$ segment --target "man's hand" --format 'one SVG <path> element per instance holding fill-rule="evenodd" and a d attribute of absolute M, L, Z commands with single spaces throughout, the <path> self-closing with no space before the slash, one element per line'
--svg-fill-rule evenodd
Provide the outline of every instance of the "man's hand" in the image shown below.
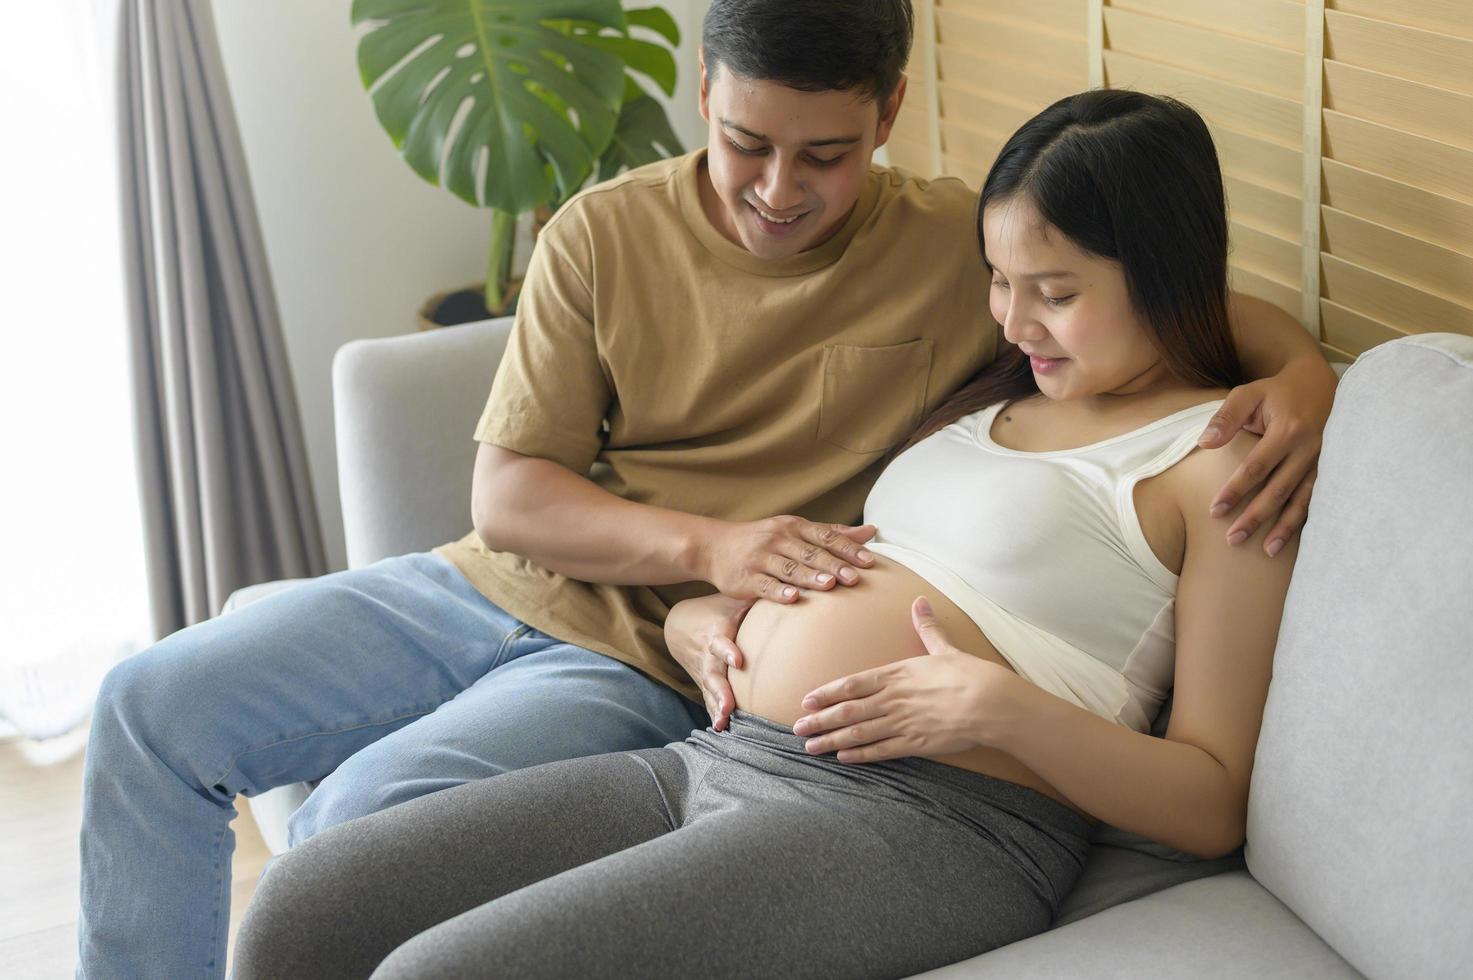
<path fill-rule="evenodd" d="M 856 567 L 869 567 L 874 557 L 860 546 L 872 538 L 877 530 L 869 524 L 858 527 L 815 523 L 796 516 L 782 516 L 754 522 L 724 524 L 701 545 L 702 578 L 728 597 L 743 599 L 762 598 L 785 603 L 796 601 L 800 589 L 829 590 L 839 583 L 852 586 L 860 579 Z"/>
<path fill-rule="evenodd" d="M 664 625 L 666 643 L 672 655 L 698 685 L 715 731 L 724 730 L 736 705 L 727 672 L 730 667 L 740 668 L 745 660 L 734 642 L 742 621 L 756 599 L 735 599 L 717 594 L 682 601 L 673 606 Z"/>
<path fill-rule="evenodd" d="M 1262 523 L 1277 517 L 1277 523 L 1265 537 L 1265 551 L 1273 557 L 1306 522 L 1323 432 L 1330 413 L 1337 379 L 1332 368 L 1323 363 L 1300 362 L 1273 377 L 1240 386 L 1231 391 L 1200 437 L 1199 446 L 1212 449 L 1226 445 L 1240 429 L 1263 437 L 1212 502 L 1209 513 L 1216 518 L 1229 514 L 1251 490 L 1263 484 L 1264 488 L 1228 528 L 1227 539 L 1234 546 L 1250 538 Z"/>

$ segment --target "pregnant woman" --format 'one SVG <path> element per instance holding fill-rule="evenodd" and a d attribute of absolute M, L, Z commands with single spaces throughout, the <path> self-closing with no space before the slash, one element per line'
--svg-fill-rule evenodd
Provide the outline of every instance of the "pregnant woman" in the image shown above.
<path fill-rule="evenodd" d="M 673 649 L 744 615 L 734 646 L 726 644 L 735 712 L 667 747 L 551 763 L 446 790 L 328 830 L 285 855 L 263 881 L 237 943 L 237 977 L 909 976 L 1046 930 L 1080 873 L 1097 819 L 1203 857 L 1228 853 L 1243 841 L 1250 775 L 1291 558 L 1226 544 L 1208 504 L 1252 446 L 1245 433 L 1220 452 L 1195 452 L 1197 433 L 1241 374 L 1228 326 L 1227 231 L 1220 169 L 1204 122 L 1181 103 L 1123 91 L 1091 91 L 1062 100 L 1023 126 L 1003 148 L 982 189 L 978 228 L 991 281 L 991 311 L 1015 346 L 927 420 L 880 477 L 865 506 L 875 560 L 858 585 L 750 607 L 718 596 L 680 603 L 665 626 Z M 1145 734 L 1172 687 L 1175 707 L 1164 740 Z"/>

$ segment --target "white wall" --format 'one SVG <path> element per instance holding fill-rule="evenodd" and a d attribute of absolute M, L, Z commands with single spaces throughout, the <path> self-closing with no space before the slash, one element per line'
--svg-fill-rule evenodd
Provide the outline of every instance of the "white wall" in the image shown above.
<path fill-rule="evenodd" d="M 358 77 L 348 3 L 303 3 L 299 0 L 212 0 L 223 58 L 237 114 L 276 292 L 305 430 L 310 465 L 332 569 L 346 567 L 335 458 L 330 383 L 331 358 L 338 347 L 355 338 L 388 336 L 413 331 L 415 310 L 433 292 L 483 280 L 489 230 L 488 215 L 420 179 L 399 156 L 378 123 Z M 678 134 L 691 148 L 704 142 L 704 129 L 695 107 L 696 49 L 707 0 L 664 0 L 682 28 L 681 79 L 670 113 Z M 476 420 L 465 419 L 467 441 Z"/>
<path fill-rule="evenodd" d="M 701 24 L 711 0 L 651 0 L 651 4 L 626 0 L 626 6 L 641 6 L 659 3 L 673 15 L 681 28 L 682 42 L 676 52 L 679 75 L 674 99 L 663 99 L 676 132 L 689 150 L 705 144 L 706 127 L 698 112 L 698 50 L 701 32 Z"/>

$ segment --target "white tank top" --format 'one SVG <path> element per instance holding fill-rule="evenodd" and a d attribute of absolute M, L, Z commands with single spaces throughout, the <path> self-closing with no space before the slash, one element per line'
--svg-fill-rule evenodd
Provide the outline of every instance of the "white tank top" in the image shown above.
<path fill-rule="evenodd" d="M 1134 485 L 1169 468 L 1190 453 L 1219 400 L 1191 407 L 1124 434 L 1080 448 L 1050 452 L 1024 452 L 1000 446 L 989 435 L 1001 402 L 946 426 L 897 457 L 882 473 L 866 501 L 865 521 L 878 527 L 869 548 L 917 573 L 967 613 L 1019 675 L 1058 696 L 1137 731 L 1147 731 L 1173 682 L 1175 653 L 1174 610 L 1177 576 L 1160 563 L 1146 542 L 1134 505 Z"/>

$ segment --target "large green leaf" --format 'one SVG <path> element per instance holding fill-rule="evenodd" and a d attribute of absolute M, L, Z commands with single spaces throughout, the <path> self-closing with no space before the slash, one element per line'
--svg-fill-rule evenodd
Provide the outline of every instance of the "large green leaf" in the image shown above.
<path fill-rule="evenodd" d="M 615 136 L 600 160 L 597 178 L 600 182 L 611 178 L 624 169 L 638 167 L 684 151 L 661 105 L 652 97 L 641 92 L 626 102 L 619 117 Z"/>
<path fill-rule="evenodd" d="M 631 37 L 626 29 L 623 36 L 599 35 L 600 25 L 589 22 L 566 20 L 554 22 L 552 26 L 566 33 L 582 32 L 585 42 L 619 56 L 628 68 L 649 78 L 669 95 L 673 95 L 678 70 L 673 55 L 665 46 Z M 624 11 L 629 26 L 647 26 L 662 33 L 667 26 L 675 31 L 672 44 L 678 45 L 679 32 L 669 14 L 658 8 Z"/>
<path fill-rule="evenodd" d="M 592 30 L 605 27 L 626 33 L 627 25 L 619 0 L 354 0 L 352 23 L 377 22 L 359 41 L 358 60 L 363 84 L 370 90 L 378 119 L 413 169 L 431 183 L 440 184 L 440 164 L 453 122 L 468 98 L 473 103 L 457 130 L 444 165 L 444 185 L 461 199 L 516 214 L 565 199 L 581 186 L 613 138 L 625 87 L 623 58 Z M 589 24 L 570 33 L 551 28 L 546 22 L 562 19 Z M 478 163 L 484 149 L 489 155 L 478 202 L 476 184 Z"/>
<path fill-rule="evenodd" d="M 650 78 L 668 95 L 673 95 L 676 82 L 677 66 L 670 49 L 657 44 L 627 37 L 610 36 L 588 37 L 587 42 L 620 58 L 629 69 Z"/>
<path fill-rule="evenodd" d="M 679 47 L 681 36 L 678 26 L 673 17 L 661 7 L 626 9 L 625 14 L 630 27 L 644 27 L 661 35 L 673 46 Z"/>

